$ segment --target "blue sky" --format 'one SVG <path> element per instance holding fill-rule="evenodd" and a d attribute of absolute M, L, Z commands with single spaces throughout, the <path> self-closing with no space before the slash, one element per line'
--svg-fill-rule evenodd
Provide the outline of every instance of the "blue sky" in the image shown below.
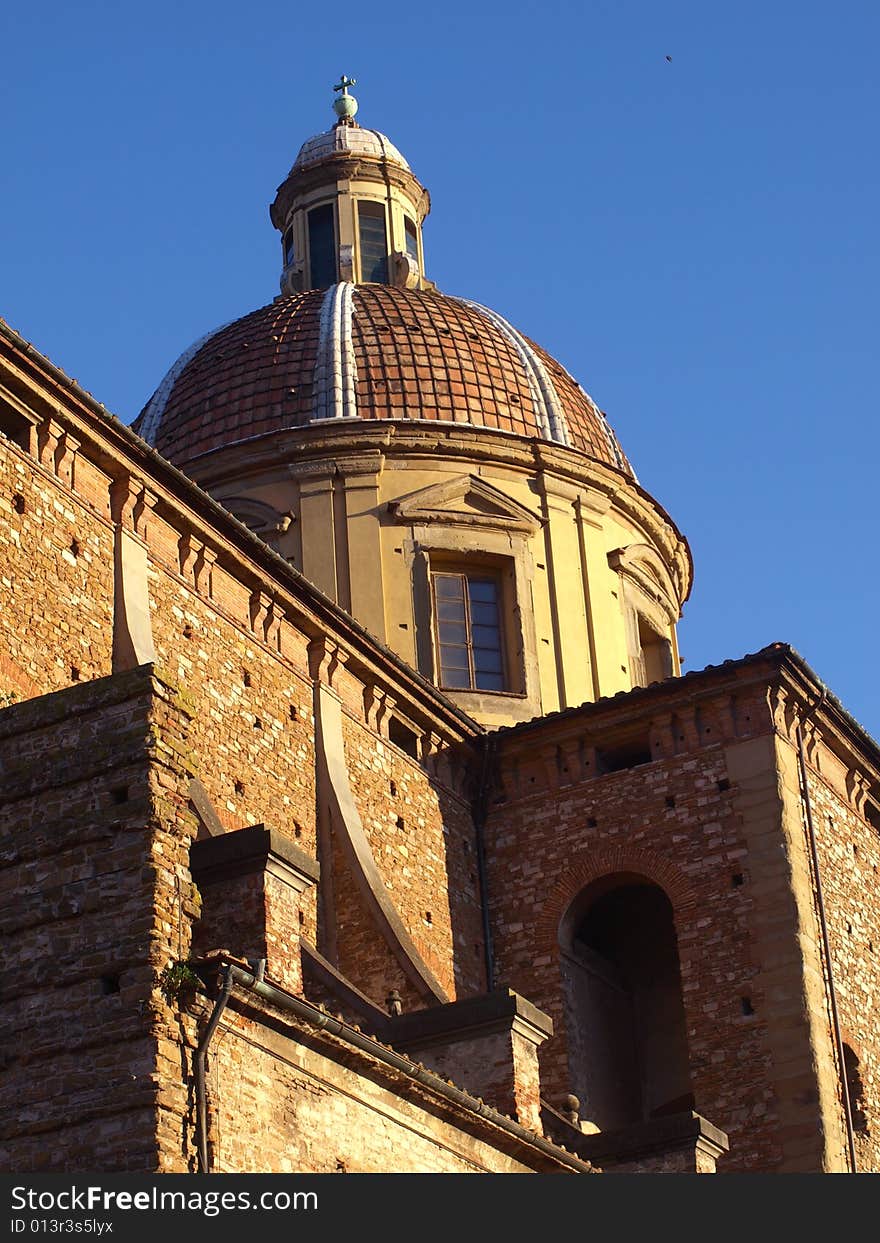
<path fill-rule="evenodd" d="M 203 332 L 269 301 L 276 294 L 280 247 L 266 210 L 304 138 L 332 125 L 331 87 L 342 72 L 358 78 L 359 120 L 390 135 L 433 195 L 425 239 L 428 273 L 444 292 L 472 297 L 497 309 L 560 359 L 606 411 L 643 483 L 669 511 L 692 544 L 697 576 L 679 633 L 687 670 L 735 657 L 779 639 L 793 644 L 854 715 L 877 737 L 878 469 L 877 291 L 880 287 L 878 159 L 880 8 L 876 3 L 691 2 L 468 3 L 311 6 L 271 3 L 34 3 L 0 15 L 4 144 L 0 190 L 0 315 L 127 422 L 133 418 L 176 356 Z"/>

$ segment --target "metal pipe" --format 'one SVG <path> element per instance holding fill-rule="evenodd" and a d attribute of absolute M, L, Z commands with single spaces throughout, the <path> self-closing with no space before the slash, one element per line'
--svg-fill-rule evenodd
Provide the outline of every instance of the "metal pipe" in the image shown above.
<path fill-rule="evenodd" d="M 820 866 L 809 791 L 802 726 L 822 705 L 827 693 L 824 687 L 818 698 L 796 722 L 796 734 L 801 785 L 807 831 L 815 885 L 817 907 L 828 980 L 828 990 L 833 1029 L 839 1065 L 839 1080 L 844 1111 L 847 1146 L 851 1173 L 857 1172 L 857 1168 L 851 1107 L 846 1079 L 846 1064 L 835 989 L 829 936 L 824 903 Z"/>
<path fill-rule="evenodd" d="M 209 1045 L 230 997 L 233 981 L 231 964 L 227 964 L 224 973 L 222 988 L 216 1000 L 205 1030 L 193 1056 L 193 1068 L 195 1084 L 197 1117 L 196 1136 L 199 1169 L 201 1173 L 209 1174 L 208 1151 L 206 1083 L 206 1056 Z"/>
<path fill-rule="evenodd" d="M 476 1114 L 517 1139 L 537 1149 L 578 1173 L 590 1172 L 590 1163 L 577 1157 L 472 1096 L 423 1066 L 410 1060 L 311 1003 L 289 994 L 245 971 L 234 963 L 228 963 L 226 980 L 254 993 L 280 1009 L 286 1010 L 312 1025 L 342 1039 L 378 1060 L 405 1074 L 456 1105 Z"/>

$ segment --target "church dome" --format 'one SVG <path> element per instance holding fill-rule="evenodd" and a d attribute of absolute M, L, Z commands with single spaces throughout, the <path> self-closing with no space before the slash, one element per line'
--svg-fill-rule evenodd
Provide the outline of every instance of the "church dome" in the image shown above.
<path fill-rule="evenodd" d="M 400 152 L 389 139 L 378 131 L 359 127 L 339 125 L 327 132 L 319 134 L 309 139 L 303 144 L 293 165 L 291 172 L 299 171 L 331 157 L 351 154 L 385 159 L 409 171 L 410 166 Z"/>
<path fill-rule="evenodd" d="M 574 448 L 631 476 L 632 472 L 607 421 L 594 402 L 560 364 L 496 313 L 482 306 L 434 291 L 340 282 L 325 289 L 284 296 L 201 339 L 175 363 L 138 418 L 135 429 L 169 459 L 181 465 L 216 449 L 266 434 L 335 419 L 436 421 L 488 428 L 527 438 L 540 438 Z"/>
<path fill-rule="evenodd" d="M 398 656 L 484 725 L 507 724 L 656 681 L 679 671 L 675 627 L 691 585 L 688 546 L 660 506 L 641 488 L 602 411 L 560 363 L 500 314 L 477 301 L 441 293 L 426 272 L 423 227 L 432 207 L 429 192 L 387 138 L 355 121 L 354 80 L 344 76 L 334 89 L 337 124 L 304 143 L 268 210 L 281 242 L 280 297 L 197 340 L 173 365 L 134 423 L 135 430 Z"/>

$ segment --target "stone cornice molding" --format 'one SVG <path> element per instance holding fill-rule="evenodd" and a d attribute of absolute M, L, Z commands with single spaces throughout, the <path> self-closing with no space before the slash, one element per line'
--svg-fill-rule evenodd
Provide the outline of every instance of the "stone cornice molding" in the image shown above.
<path fill-rule="evenodd" d="M 683 605 L 691 590 L 693 567 L 689 545 L 667 513 L 644 489 L 624 473 L 578 449 L 469 424 L 410 419 L 396 421 L 359 419 L 342 421 L 319 420 L 303 427 L 269 433 L 207 452 L 189 461 L 186 468 L 204 488 L 241 483 L 285 462 L 292 477 L 334 473 L 336 461 L 374 451 L 383 454 L 385 471 L 404 461 L 430 460 L 433 467 L 442 457 L 465 468 L 489 464 L 511 468 L 531 477 L 545 474 L 555 495 L 567 484 L 582 507 L 598 516 L 615 509 L 652 542 L 666 563 L 675 586 L 673 597 Z"/>
<path fill-rule="evenodd" d="M 396 187 L 411 201 L 417 212 L 420 224 L 430 212 L 431 201 L 429 192 L 418 180 L 413 173 L 392 161 L 362 153 L 355 154 L 340 152 L 327 154 L 310 166 L 293 170 L 278 189 L 275 200 L 270 207 L 270 219 L 277 230 L 283 231 L 288 217 L 298 200 L 303 200 L 322 190 L 331 198 L 337 194 L 337 183 L 346 181 L 365 182 L 373 181 Z"/>

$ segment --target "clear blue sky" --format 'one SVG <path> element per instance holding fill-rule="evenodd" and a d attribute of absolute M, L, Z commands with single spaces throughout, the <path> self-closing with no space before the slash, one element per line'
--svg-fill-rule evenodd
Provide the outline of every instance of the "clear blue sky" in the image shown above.
<path fill-rule="evenodd" d="M 390 135 L 433 195 L 425 236 L 428 273 L 443 290 L 490 304 L 556 355 L 606 410 L 643 483 L 671 513 L 692 544 L 697 579 L 679 634 L 687 670 L 739 656 L 777 639 L 791 642 L 874 737 L 880 736 L 878 685 L 878 387 L 880 4 L 869 2 L 582 0 L 578 3 L 471 2 L 316 5 L 153 0 L 151 5 L 31 2 L 0 15 L 4 131 L 0 204 L 0 315 L 127 422 L 133 418 L 179 352 L 204 332 L 271 300 L 276 293 L 280 248 L 266 209 L 304 138 L 332 125 L 331 86 L 343 72 L 358 78 L 359 120 Z"/>

